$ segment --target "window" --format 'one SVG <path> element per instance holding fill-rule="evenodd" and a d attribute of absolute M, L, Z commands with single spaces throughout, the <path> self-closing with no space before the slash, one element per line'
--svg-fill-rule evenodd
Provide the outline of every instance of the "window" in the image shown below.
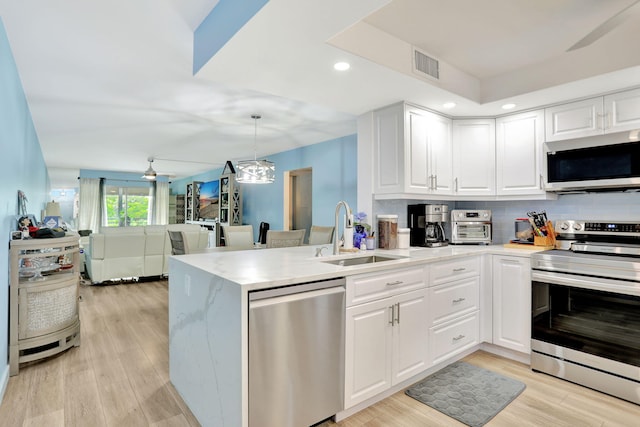
<path fill-rule="evenodd" d="M 152 184 L 142 182 L 141 186 L 125 186 L 113 185 L 107 182 L 104 187 L 104 211 L 106 214 L 106 226 L 111 227 L 140 226 L 144 226 L 152 223 L 153 205 L 153 188 Z"/>

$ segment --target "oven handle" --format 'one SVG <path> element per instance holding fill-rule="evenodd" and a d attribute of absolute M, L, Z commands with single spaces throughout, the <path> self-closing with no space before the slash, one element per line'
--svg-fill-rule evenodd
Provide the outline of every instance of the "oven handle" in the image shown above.
<path fill-rule="evenodd" d="M 557 285 L 568 286 L 586 289 L 596 290 L 621 294 L 640 296 L 640 284 L 633 285 L 629 282 L 590 276 L 583 276 L 553 272 L 549 272 L 537 270 L 532 270 L 531 277 L 533 281 Z"/>

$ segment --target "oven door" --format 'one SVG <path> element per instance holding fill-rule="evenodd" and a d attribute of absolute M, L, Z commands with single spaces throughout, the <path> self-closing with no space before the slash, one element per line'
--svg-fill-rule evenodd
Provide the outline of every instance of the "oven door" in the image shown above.
<path fill-rule="evenodd" d="M 451 243 L 476 243 L 474 244 L 480 243 L 489 244 L 491 241 L 491 223 L 483 222 L 454 222 L 453 227 Z"/>
<path fill-rule="evenodd" d="M 606 367 L 597 367 L 640 382 L 640 370 L 632 367 L 640 367 L 640 284 L 635 284 L 625 281 L 553 272 L 547 272 L 532 270 L 532 350 L 543 352 L 555 352 L 558 356 L 560 348 L 574 350 L 573 355 L 586 354 L 585 360 L 573 360 L 577 363 L 584 363 L 588 360 L 610 365 Z"/>

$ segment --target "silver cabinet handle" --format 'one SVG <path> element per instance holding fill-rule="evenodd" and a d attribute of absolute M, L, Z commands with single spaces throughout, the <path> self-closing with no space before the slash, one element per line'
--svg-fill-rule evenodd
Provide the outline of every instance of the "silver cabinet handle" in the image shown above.
<path fill-rule="evenodd" d="M 403 283 L 403 281 L 398 281 L 400 280 L 392 282 L 387 282 L 386 285 L 388 286 L 392 286 L 399 285 Z"/>
<path fill-rule="evenodd" d="M 457 176 L 454 180 L 454 191 L 457 192 L 458 192 L 458 180 Z"/>
<path fill-rule="evenodd" d="M 437 182 L 437 175 L 438 174 L 434 175 L 434 181 L 435 181 L 433 190 L 437 190 L 438 187 Z"/>
<path fill-rule="evenodd" d="M 390 319 L 389 323 L 392 327 L 394 324 L 394 320 L 395 304 L 391 306 L 389 306 L 390 315 Z"/>
<path fill-rule="evenodd" d="M 396 324 L 400 324 L 400 303 L 396 303 L 397 308 L 396 319 Z"/>
<path fill-rule="evenodd" d="M 607 121 L 606 128 L 604 129 L 610 129 L 612 126 L 612 111 L 611 113 L 610 111 L 606 113 Z"/>
<path fill-rule="evenodd" d="M 435 182 L 436 178 L 435 175 L 430 175 L 430 188 L 431 190 L 435 190 L 436 186 Z"/>
<path fill-rule="evenodd" d="M 453 337 L 453 341 L 458 341 L 464 338 L 466 336 L 461 334 L 456 337 Z"/>
<path fill-rule="evenodd" d="M 539 188 L 542 189 L 543 189 L 543 176 L 544 175 L 540 174 L 539 179 Z"/>
<path fill-rule="evenodd" d="M 453 272 L 461 272 L 466 270 L 466 268 L 462 267 L 461 268 L 457 268 L 453 269 Z"/>
<path fill-rule="evenodd" d="M 451 301 L 455 304 L 458 303 L 465 301 L 466 298 L 460 297 L 462 298 L 455 299 Z"/>

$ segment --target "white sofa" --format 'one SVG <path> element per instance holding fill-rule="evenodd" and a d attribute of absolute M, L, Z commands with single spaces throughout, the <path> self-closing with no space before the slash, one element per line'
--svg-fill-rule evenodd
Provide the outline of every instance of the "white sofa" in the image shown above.
<path fill-rule="evenodd" d="M 86 268 L 87 273 L 93 283 L 125 278 L 159 276 L 168 274 L 168 258 L 171 253 L 171 244 L 166 230 L 184 231 L 190 250 L 206 248 L 208 244 L 208 230 L 196 224 L 171 224 L 169 225 L 155 225 L 140 227 L 102 227 L 99 233 L 92 233 L 89 237 L 89 244 L 84 247 Z"/>

